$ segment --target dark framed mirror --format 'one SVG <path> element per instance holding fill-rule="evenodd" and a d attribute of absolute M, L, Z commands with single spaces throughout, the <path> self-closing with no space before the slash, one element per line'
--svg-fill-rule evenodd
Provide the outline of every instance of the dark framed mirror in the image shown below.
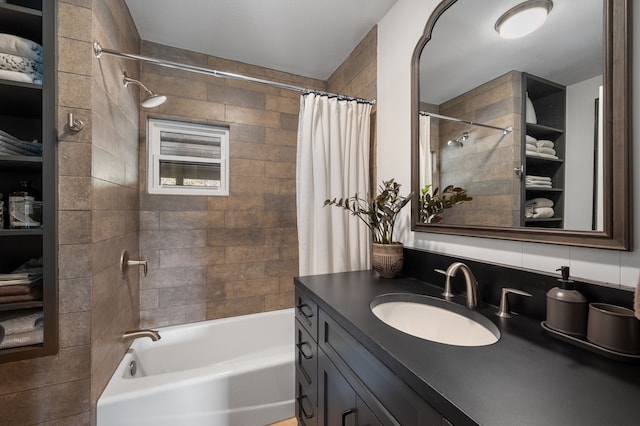
<path fill-rule="evenodd" d="M 538 1 L 549 4 L 547 21 L 534 32 L 521 38 L 505 40 L 497 32 L 496 23 L 506 11 L 525 2 L 518 0 L 496 2 L 491 0 L 444 0 L 434 10 L 414 51 L 412 59 L 412 189 L 418 197 L 425 191 L 428 195 L 412 204 L 412 231 L 623 250 L 631 250 L 631 30 L 631 0 Z M 448 205 L 455 192 L 443 192 L 448 187 L 466 191 L 467 200 Z"/>

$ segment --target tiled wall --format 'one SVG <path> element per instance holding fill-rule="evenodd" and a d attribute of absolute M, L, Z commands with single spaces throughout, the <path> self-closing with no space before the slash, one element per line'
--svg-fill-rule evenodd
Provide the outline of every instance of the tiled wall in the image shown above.
<path fill-rule="evenodd" d="M 134 253 L 138 252 L 137 94 L 125 91 L 119 79 L 123 63 L 112 59 L 95 60 L 92 51 L 92 40 L 98 40 L 108 47 L 136 52 L 139 47 L 139 39 L 122 1 L 58 0 L 58 178 L 59 326 L 60 332 L 59 353 L 55 356 L 10 363 L 0 365 L 0 424 L 90 425 L 95 423 L 95 402 L 126 349 L 120 340 L 121 331 L 138 325 L 138 273 L 131 275 L 128 283 L 121 280 L 118 265 L 120 249 L 127 247 Z M 68 131 L 65 125 L 68 111 L 85 122 L 85 128 L 77 133 Z M 137 76 L 137 64 L 130 71 Z"/>
<path fill-rule="evenodd" d="M 442 120 L 439 120 L 439 161 L 441 186 L 452 184 L 465 188 L 474 199 L 456 206 L 443 212 L 445 223 L 456 224 L 479 223 L 488 226 L 520 226 L 520 217 L 521 181 L 513 169 L 522 165 L 521 150 L 521 73 L 512 71 L 439 105 L 440 114 L 499 127 L 513 127 L 513 131 L 506 136 L 497 130 Z M 447 147 L 447 141 L 458 137 L 464 131 L 468 131 L 470 135 L 462 149 Z"/>
<path fill-rule="evenodd" d="M 139 67 L 138 63 L 105 55 L 100 61 L 90 56 L 92 67 L 92 145 L 90 186 L 91 190 L 91 246 L 90 257 L 92 286 L 91 291 L 91 402 L 93 407 L 130 343 L 122 343 L 122 331 L 138 328 L 139 319 L 139 268 L 131 269 L 124 280 L 121 275 L 119 260 L 122 250 L 127 249 L 134 260 L 139 256 L 138 239 L 138 113 L 139 91 L 137 86 L 124 87 L 122 80 L 123 70 L 132 78 L 139 78 Z M 124 2 L 120 0 L 105 1 L 94 0 L 92 39 L 112 49 L 135 53 L 139 51 L 140 39 Z"/>
<path fill-rule="evenodd" d="M 141 67 L 141 79 L 153 90 L 168 96 L 167 102 L 158 108 L 141 111 L 140 125 L 140 251 L 149 262 L 149 276 L 141 280 L 141 326 L 161 326 L 278 309 L 293 306 L 292 278 L 298 271 L 295 188 L 297 127 L 300 93 L 259 84 L 219 78 L 161 67 L 145 63 Z M 221 125 L 230 127 L 230 195 L 223 197 L 150 195 L 146 193 L 146 133 L 145 124 L 148 117 L 177 119 Z M 141 50 L 144 55 L 311 88 L 325 89 L 324 82 L 143 41 Z"/>
<path fill-rule="evenodd" d="M 336 70 L 327 81 L 327 92 L 341 94 L 369 100 L 376 100 L 377 92 L 377 26 L 374 26 L 340 66 Z M 370 153 L 371 171 L 370 175 L 371 181 L 371 192 L 375 192 L 378 185 L 376 165 L 376 127 L 376 108 L 374 104 L 371 116 L 371 146 Z M 388 179 L 392 176 L 384 176 L 380 179 Z"/>
<path fill-rule="evenodd" d="M 296 144 L 300 94 L 259 84 L 205 76 L 144 63 L 141 69 L 141 79 L 155 91 L 167 95 L 169 100 L 159 108 L 141 111 L 140 154 L 141 185 L 140 200 L 140 249 L 149 264 L 149 275 L 141 281 L 141 327 L 161 326 L 272 310 L 293 306 L 292 277 L 298 273 L 298 258 L 295 191 Z M 148 117 L 178 119 L 230 126 L 230 197 L 162 196 L 146 194 L 145 131 L 144 125 Z M 329 79 L 325 82 L 147 42 L 141 43 L 143 55 L 306 87 L 370 99 L 374 99 L 376 92 L 376 31 L 375 27 Z"/>
<path fill-rule="evenodd" d="M 327 82 L 327 92 L 336 93 L 370 100 L 376 98 L 377 90 L 377 26 L 374 26 L 351 53 L 347 58 L 335 71 L 330 77 Z"/>
<path fill-rule="evenodd" d="M 98 62 L 91 51 L 93 39 L 116 50 L 146 54 L 301 86 L 375 99 L 376 30 L 372 30 L 327 83 L 320 81 L 138 41 L 137 34 L 122 0 L 58 0 L 59 258 L 59 295 L 60 350 L 57 356 L 0 364 L 0 424 L 95 425 L 95 403 L 126 348 L 119 339 L 123 330 L 136 327 L 139 313 L 141 326 L 172 324 L 281 308 L 293 305 L 292 278 L 297 272 L 297 235 L 295 219 L 295 157 L 299 94 L 260 85 L 143 65 L 139 78 L 151 87 L 170 98 L 161 108 L 141 112 L 138 126 L 137 88 L 123 88 L 120 79 L 123 70 L 136 79 L 140 68 L 136 63 L 106 56 Z M 227 197 L 189 197 L 151 196 L 144 194 L 144 148 L 146 117 L 175 118 L 226 125 L 231 128 L 231 195 Z M 149 259 L 149 277 L 140 280 L 140 296 L 138 292 L 138 272 L 133 270 L 123 282 L 117 264 L 122 248 Z M 65 125 L 68 111 L 86 123 L 80 133 L 67 132 Z"/>

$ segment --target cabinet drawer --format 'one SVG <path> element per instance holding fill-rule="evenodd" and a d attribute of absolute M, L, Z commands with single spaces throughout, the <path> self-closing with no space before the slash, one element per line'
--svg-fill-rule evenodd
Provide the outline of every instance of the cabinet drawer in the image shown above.
<path fill-rule="evenodd" d="M 317 341 L 318 335 L 317 331 L 318 323 L 318 307 L 304 292 L 297 288 L 296 287 L 295 298 L 295 316 L 303 326 L 310 334 L 313 340 Z"/>
<path fill-rule="evenodd" d="M 298 420 L 299 426 L 317 426 L 318 422 L 317 409 L 317 405 L 316 400 L 313 395 L 310 394 L 309 390 L 310 388 L 304 385 L 298 380 L 296 380 L 296 392 L 295 409 L 296 417 Z"/>
<path fill-rule="evenodd" d="M 296 349 L 296 374 L 298 378 L 298 381 L 303 383 L 309 387 L 315 387 L 317 380 L 317 343 L 312 339 L 310 334 L 304 329 L 298 320 L 295 321 L 295 331 L 296 335 L 295 339 Z"/>
<path fill-rule="evenodd" d="M 336 358 L 342 361 L 361 382 L 375 397 L 395 419 L 399 423 L 404 426 L 440 425 L 442 421 L 442 416 L 404 382 L 360 344 L 344 329 L 323 311 L 319 309 L 319 347 L 331 358 Z M 356 388 L 356 392 L 360 394 L 367 391 Z"/>

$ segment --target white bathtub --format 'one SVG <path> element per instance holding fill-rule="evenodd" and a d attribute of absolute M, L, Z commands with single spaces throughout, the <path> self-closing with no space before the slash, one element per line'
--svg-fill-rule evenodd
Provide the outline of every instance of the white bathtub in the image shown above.
<path fill-rule="evenodd" d="M 277 311 L 161 328 L 159 341 L 153 342 L 148 338 L 137 339 L 125 355 L 97 403 L 97 426 L 125 426 L 130 425 L 177 426 L 262 426 L 294 416 L 294 357 L 294 309 Z M 138 371 L 132 377 L 129 366 L 134 361 Z"/>

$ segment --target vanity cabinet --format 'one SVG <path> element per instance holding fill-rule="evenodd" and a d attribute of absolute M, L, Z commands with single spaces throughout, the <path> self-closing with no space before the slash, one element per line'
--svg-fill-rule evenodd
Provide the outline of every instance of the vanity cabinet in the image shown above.
<path fill-rule="evenodd" d="M 296 288 L 296 415 L 300 425 L 317 425 L 382 426 L 399 425 L 408 426 L 443 425 L 447 424 L 441 415 L 344 329 L 340 324 L 315 303 L 301 289 Z"/>
<path fill-rule="evenodd" d="M 0 230 L 0 273 L 7 274 L 31 259 L 42 259 L 43 271 L 41 298 L 39 290 L 28 293 L 32 300 L 16 300 L 14 290 L 5 287 L 0 300 L 0 321 L 13 316 L 42 312 L 42 343 L 28 344 L 0 349 L 0 363 L 55 354 L 58 348 L 57 306 L 56 193 L 56 103 L 55 88 L 56 84 L 55 67 L 55 2 L 44 0 L 10 0 L 6 3 L 0 3 L 0 33 L 21 37 L 42 45 L 42 85 L 37 79 L 32 82 L 17 81 L 15 75 L 3 74 L 0 78 L 0 130 L 22 141 L 39 140 L 42 144 L 42 155 L 23 155 L 0 152 L 0 192 L 4 203 L 3 226 Z M 25 228 L 10 229 L 8 194 L 19 186 L 20 181 L 29 181 L 31 187 L 42 195 L 42 216 L 38 224 Z M 9 342 L 7 334 L 4 339 L 5 345 Z"/>
<path fill-rule="evenodd" d="M 558 84 L 527 73 L 522 73 L 522 180 L 521 225 L 529 227 L 563 228 L 564 204 L 565 149 L 566 93 L 565 87 Z M 553 217 L 532 218 L 527 212 L 526 201 L 536 198 L 546 198 L 552 200 L 554 204 L 554 213 Z M 554 147 L 540 147 L 541 153 L 531 153 L 526 150 L 526 139 L 527 135 L 534 138 L 538 141 L 550 141 Z M 532 187 L 527 184 L 526 176 L 541 176 L 551 178 L 552 184 L 551 188 Z M 531 112 L 527 113 L 527 96 L 533 106 L 536 119 L 533 123 Z M 546 155 L 551 152 L 543 148 L 553 148 L 556 158 L 552 158 Z"/>
<path fill-rule="evenodd" d="M 318 308 L 316 304 L 312 302 L 310 298 L 299 290 L 296 294 L 295 313 L 295 342 L 296 348 L 295 352 L 296 402 L 296 413 L 300 426 L 314 426 L 318 424 L 317 407 L 317 375 L 318 363 L 317 330 Z"/>
<path fill-rule="evenodd" d="M 382 426 L 382 424 L 350 385 L 346 379 L 329 359 L 327 355 L 321 349 L 319 360 L 319 393 L 320 397 L 319 406 L 323 408 L 319 411 L 319 424 L 324 425 L 363 426 Z"/>

